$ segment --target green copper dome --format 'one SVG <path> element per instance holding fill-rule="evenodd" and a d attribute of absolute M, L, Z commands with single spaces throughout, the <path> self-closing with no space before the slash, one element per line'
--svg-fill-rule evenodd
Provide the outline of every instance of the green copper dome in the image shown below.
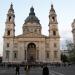
<path fill-rule="evenodd" d="M 30 23 L 36 22 L 34 23 L 39 23 L 39 19 L 35 16 L 34 8 L 32 7 L 31 6 L 29 16 L 26 18 L 25 23 L 32 22 Z"/>

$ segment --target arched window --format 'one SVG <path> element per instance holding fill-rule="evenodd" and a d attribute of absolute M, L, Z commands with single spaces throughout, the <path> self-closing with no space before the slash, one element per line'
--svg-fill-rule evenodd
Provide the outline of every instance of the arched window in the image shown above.
<path fill-rule="evenodd" d="M 11 19 L 11 15 L 9 18 L 9 23 Z"/>
<path fill-rule="evenodd" d="M 55 21 L 55 17 L 52 17 L 52 21 Z"/>
<path fill-rule="evenodd" d="M 7 35 L 10 35 L 10 30 L 8 30 L 7 33 Z"/>
<path fill-rule="evenodd" d="M 30 43 L 28 46 L 28 48 L 36 48 L 36 45 L 34 43 Z"/>

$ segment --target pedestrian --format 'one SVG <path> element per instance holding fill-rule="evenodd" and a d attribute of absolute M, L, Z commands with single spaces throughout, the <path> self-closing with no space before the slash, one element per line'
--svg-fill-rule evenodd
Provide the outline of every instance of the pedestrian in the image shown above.
<path fill-rule="evenodd" d="M 25 64 L 24 69 L 26 72 L 26 66 Z"/>
<path fill-rule="evenodd" d="M 26 75 L 29 75 L 30 66 L 28 65 L 26 65 L 25 68 Z"/>
<path fill-rule="evenodd" d="M 44 65 L 43 70 L 43 74 L 41 75 L 49 75 L 49 70 L 47 66 L 48 65 Z"/>
<path fill-rule="evenodd" d="M 19 75 L 19 69 L 20 69 L 19 65 L 16 65 L 16 75 Z"/>

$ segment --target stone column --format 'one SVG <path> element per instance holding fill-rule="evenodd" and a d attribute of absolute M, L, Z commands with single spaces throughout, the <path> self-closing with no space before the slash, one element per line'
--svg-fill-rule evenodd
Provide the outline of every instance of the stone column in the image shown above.
<path fill-rule="evenodd" d="M 27 61 L 27 46 L 26 48 L 26 63 Z"/>
<path fill-rule="evenodd" d="M 37 63 L 39 59 L 39 54 L 38 54 L 37 54 L 39 50 L 37 46 L 36 51 L 36 59 Z M 37 60 L 37 55 L 38 55 L 38 59 Z"/>
<path fill-rule="evenodd" d="M 26 53 L 24 53 L 25 57 L 25 62 L 27 62 L 27 47 L 24 48 L 26 49 L 24 49 Z"/>

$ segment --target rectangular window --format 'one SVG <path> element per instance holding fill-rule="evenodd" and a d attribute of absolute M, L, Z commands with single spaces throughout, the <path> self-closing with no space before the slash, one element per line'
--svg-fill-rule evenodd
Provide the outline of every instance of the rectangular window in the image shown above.
<path fill-rule="evenodd" d="M 37 61 L 39 58 L 39 50 L 37 50 Z"/>
<path fill-rule="evenodd" d="M 7 47 L 9 47 L 9 43 L 7 43 Z"/>
<path fill-rule="evenodd" d="M 49 51 L 46 51 L 46 58 L 49 59 Z"/>
<path fill-rule="evenodd" d="M 18 53 L 17 51 L 13 51 L 13 55 L 14 59 L 17 59 Z"/>
<path fill-rule="evenodd" d="M 6 51 L 6 59 L 9 59 L 9 51 Z"/>
<path fill-rule="evenodd" d="M 49 43 L 46 43 L 46 48 L 49 48 Z"/>
<path fill-rule="evenodd" d="M 54 45 L 55 49 L 57 46 L 57 44 L 55 42 Z"/>
<path fill-rule="evenodd" d="M 56 31 L 53 31 L 53 35 L 55 36 L 56 35 Z"/>
<path fill-rule="evenodd" d="M 57 58 L 57 51 L 54 51 L 54 58 Z"/>
<path fill-rule="evenodd" d="M 14 44 L 14 48 L 17 48 L 17 45 L 19 44 L 15 43 Z"/>

